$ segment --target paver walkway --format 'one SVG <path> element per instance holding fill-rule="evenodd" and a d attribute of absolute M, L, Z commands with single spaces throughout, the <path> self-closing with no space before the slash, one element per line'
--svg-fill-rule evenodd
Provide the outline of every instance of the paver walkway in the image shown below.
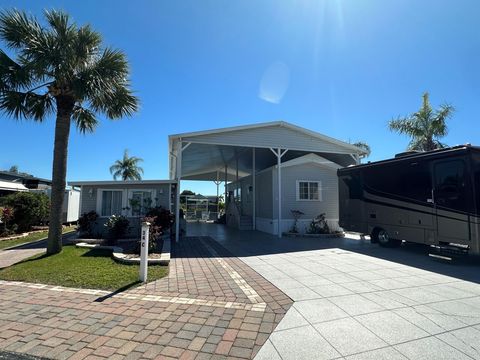
<path fill-rule="evenodd" d="M 163 358 L 199 359 L 206 358 L 253 358 L 292 304 L 292 300 L 213 240 L 198 237 L 184 240 L 179 246 L 174 246 L 169 276 L 150 284 L 112 296 L 108 292 L 73 289 L 22 283 L 0 282 L 0 349 L 51 358 L 92 359 L 107 358 L 112 359 Z"/>

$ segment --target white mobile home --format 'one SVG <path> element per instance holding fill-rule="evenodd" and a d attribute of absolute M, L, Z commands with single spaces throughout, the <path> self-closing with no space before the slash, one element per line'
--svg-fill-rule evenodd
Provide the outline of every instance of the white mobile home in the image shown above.
<path fill-rule="evenodd" d="M 224 181 L 228 213 L 227 224 L 241 228 L 250 228 L 280 235 L 290 227 L 292 222 L 290 210 L 299 210 L 305 213 L 304 222 L 321 213 L 326 213 L 331 226 L 338 221 L 338 204 L 336 168 L 357 164 L 364 151 L 352 145 L 312 131 L 281 121 L 173 135 L 169 136 L 170 170 L 170 178 L 177 181 L 179 189 L 182 180 Z M 179 220 L 179 193 L 176 197 L 176 219 Z"/>

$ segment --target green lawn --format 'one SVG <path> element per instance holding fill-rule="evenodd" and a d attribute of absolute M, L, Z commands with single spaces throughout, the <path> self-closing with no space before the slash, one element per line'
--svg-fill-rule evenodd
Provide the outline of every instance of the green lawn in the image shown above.
<path fill-rule="evenodd" d="M 39 240 L 47 237 L 48 235 L 48 231 L 42 231 L 40 232 L 31 233 L 25 237 L 18 238 L 10 240 L 1 240 L 0 238 L 0 250 L 3 249 L 14 246 Z M 75 226 L 69 226 L 71 227 L 66 227 L 63 231 L 63 233 L 69 232 L 75 230 Z"/>
<path fill-rule="evenodd" d="M 127 265 L 118 263 L 111 259 L 111 250 L 77 248 L 73 245 L 64 246 L 61 253 L 50 256 L 38 255 L 4 269 L 0 271 L 0 279 L 6 280 L 32 282 L 72 287 L 101 289 L 114 291 L 131 286 L 138 285 L 139 265 Z M 148 267 L 148 280 L 150 281 L 164 277 L 168 272 L 168 266 L 152 265 Z"/>

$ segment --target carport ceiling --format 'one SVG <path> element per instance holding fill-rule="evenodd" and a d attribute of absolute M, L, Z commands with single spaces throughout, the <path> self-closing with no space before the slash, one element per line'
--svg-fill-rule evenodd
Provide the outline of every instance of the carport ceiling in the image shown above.
<path fill-rule="evenodd" d="M 277 164 L 277 158 L 269 148 L 290 149 L 282 158 L 282 162 L 303 156 L 309 153 L 317 154 L 342 166 L 347 166 L 355 163 L 354 155 L 360 155 L 362 150 L 351 145 L 299 127 L 283 122 L 274 122 L 241 127 L 221 129 L 203 132 L 174 135 L 170 136 L 170 178 L 176 178 L 176 159 L 179 143 L 184 147 L 181 158 L 181 178 L 187 180 L 225 180 L 225 168 L 227 168 L 227 181 L 232 181 L 236 179 L 238 166 L 238 176 L 243 177 L 251 174 L 253 165 L 253 148 L 255 148 L 255 167 L 257 172 Z"/>

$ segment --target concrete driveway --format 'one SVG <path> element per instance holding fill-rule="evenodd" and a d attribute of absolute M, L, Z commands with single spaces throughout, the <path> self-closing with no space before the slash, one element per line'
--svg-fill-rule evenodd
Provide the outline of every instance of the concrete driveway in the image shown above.
<path fill-rule="evenodd" d="M 256 359 L 474 359 L 480 358 L 480 267 L 475 261 L 450 264 L 436 262 L 428 257 L 424 247 L 411 245 L 396 249 L 387 249 L 372 245 L 369 241 L 351 238 L 333 239 L 278 238 L 257 232 L 238 232 L 216 225 L 190 225 L 190 234 L 211 236 L 256 271 L 295 301 L 257 355 Z"/>

